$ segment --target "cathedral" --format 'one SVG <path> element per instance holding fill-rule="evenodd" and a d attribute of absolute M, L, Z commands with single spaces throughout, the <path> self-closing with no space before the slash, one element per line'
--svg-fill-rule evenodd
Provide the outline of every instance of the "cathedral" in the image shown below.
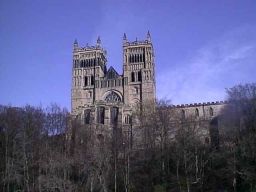
<path fill-rule="evenodd" d="M 74 42 L 73 49 L 72 92 L 72 115 L 82 115 L 83 123 L 88 124 L 96 124 L 109 125 L 117 122 L 123 124 L 128 124 L 130 121 L 130 117 L 133 107 L 139 103 L 148 102 L 154 102 L 156 98 L 155 83 L 155 74 L 154 51 L 151 39 L 150 33 L 148 32 L 145 40 L 139 41 L 138 40 L 130 42 L 124 33 L 123 40 L 123 74 L 118 74 L 113 67 L 107 67 L 106 50 L 102 47 L 100 38 L 98 38 L 95 46 L 80 47 L 77 41 Z"/>
<path fill-rule="evenodd" d="M 139 104 L 149 102 L 155 103 L 156 97 L 155 65 L 154 58 L 154 49 L 149 31 L 146 36 L 145 40 L 128 41 L 125 33 L 123 37 L 123 74 L 118 74 L 113 67 L 107 67 L 107 62 L 106 51 L 102 46 L 99 36 L 95 46 L 89 46 L 81 47 L 76 40 L 73 45 L 72 89 L 72 102 L 71 100 L 72 115 L 81 117 L 82 124 L 87 124 L 103 126 L 109 126 L 117 123 L 123 125 L 131 123 L 132 110 Z M 209 120 L 218 115 L 226 102 L 208 102 L 206 103 L 197 103 L 172 106 L 183 118 L 188 117 L 195 117 L 196 119 Z"/>

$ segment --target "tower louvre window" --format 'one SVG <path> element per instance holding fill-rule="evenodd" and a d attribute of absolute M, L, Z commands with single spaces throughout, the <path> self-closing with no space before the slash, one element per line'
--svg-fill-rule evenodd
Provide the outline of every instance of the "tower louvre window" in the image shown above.
<path fill-rule="evenodd" d="M 84 78 L 84 86 L 88 86 L 88 77 L 86 75 Z"/>
<path fill-rule="evenodd" d="M 91 79 L 91 85 L 94 85 L 94 76 L 92 74 Z"/>
<path fill-rule="evenodd" d="M 142 81 L 142 77 L 141 72 L 140 70 L 138 73 L 138 81 Z"/>
<path fill-rule="evenodd" d="M 131 81 L 134 82 L 135 82 L 135 73 L 133 71 L 131 74 Z"/>

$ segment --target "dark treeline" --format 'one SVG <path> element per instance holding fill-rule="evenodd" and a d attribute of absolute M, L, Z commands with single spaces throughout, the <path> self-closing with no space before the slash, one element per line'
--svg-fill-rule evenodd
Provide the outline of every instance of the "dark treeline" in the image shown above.
<path fill-rule="evenodd" d="M 45 109 L 28 106 L 21 108 L 5 106 L 0 106 L 0 191 L 9 192 L 17 191 L 36 192 L 60 192 L 64 191 L 105 192 L 109 191 L 144 192 L 209 191 L 241 191 L 256 192 L 256 84 L 250 84 L 236 86 L 227 90 L 228 96 L 228 103 L 223 109 L 222 113 L 210 121 L 201 120 L 191 116 L 184 119 L 166 102 L 159 102 L 156 107 L 150 104 L 140 108 L 137 113 L 133 113 L 133 118 L 129 125 L 122 126 L 117 123 L 111 128 L 103 128 L 96 125 L 85 125 L 81 123 L 81 118 L 72 119 L 68 111 L 56 105 L 52 105 Z M 209 131 L 208 137 L 204 135 L 204 129 Z"/>

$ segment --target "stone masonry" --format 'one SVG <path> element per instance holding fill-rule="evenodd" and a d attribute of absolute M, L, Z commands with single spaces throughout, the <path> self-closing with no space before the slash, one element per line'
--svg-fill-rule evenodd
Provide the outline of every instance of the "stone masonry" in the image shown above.
<path fill-rule="evenodd" d="M 108 125 L 117 121 L 122 124 L 128 124 L 130 120 L 130 116 L 134 105 L 149 101 L 155 101 L 156 96 L 155 91 L 155 74 L 154 51 L 151 39 L 150 33 L 148 32 L 146 40 L 129 42 L 125 33 L 123 37 L 123 75 L 118 74 L 113 67 L 107 68 L 106 64 L 107 64 L 106 52 L 102 46 L 100 38 L 97 39 L 96 46 L 79 47 L 78 42 L 74 41 L 73 50 L 72 91 L 72 115 L 76 116 L 81 114 L 83 123 L 88 124 L 101 124 Z"/>
<path fill-rule="evenodd" d="M 77 41 L 74 42 L 73 49 L 72 87 L 72 116 L 81 117 L 82 124 L 91 124 L 108 126 L 116 123 L 124 125 L 130 123 L 132 111 L 136 105 L 140 103 L 151 102 L 155 103 L 156 98 L 155 77 L 155 72 L 154 51 L 150 33 L 148 32 L 145 40 L 141 41 L 136 40 L 132 42 L 127 40 L 126 33 L 123 37 L 123 74 L 118 74 L 113 67 L 107 68 L 107 63 L 106 50 L 102 47 L 100 38 L 98 38 L 95 46 L 90 46 L 80 47 Z M 210 102 L 206 103 L 199 103 L 173 106 L 181 116 L 185 118 L 194 116 L 200 119 L 205 119 L 209 120 L 218 115 L 225 104 L 224 102 Z"/>

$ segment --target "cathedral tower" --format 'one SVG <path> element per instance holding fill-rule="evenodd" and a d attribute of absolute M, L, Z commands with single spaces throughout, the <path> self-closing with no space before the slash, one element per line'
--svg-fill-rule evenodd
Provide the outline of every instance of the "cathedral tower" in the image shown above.
<path fill-rule="evenodd" d="M 133 105 L 140 102 L 142 103 L 147 101 L 151 102 L 155 102 L 155 72 L 154 55 L 154 51 L 151 39 L 150 33 L 148 31 L 146 40 L 142 41 L 134 40 L 136 41 L 130 42 L 127 39 L 126 34 L 124 34 L 123 39 L 123 64 L 124 86 L 124 99 L 125 103 L 129 103 L 129 104 Z"/>
<path fill-rule="evenodd" d="M 153 102 L 155 101 L 155 75 L 154 52 L 151 40 L 150 33 L 148 32 L 146 40 L 140 41 L 129 42 L 125 34 L 123 38 L 123 74 L 119 74 L 112 66 L 107 69 L 106 51 L 102 48 L 100 38 L 98 38 L 95 46 L 90 46 L 80 47 L 77 41 L 74 42 L 73 47 L 72 88 L 72 116 L 81 117 L 81 122 L 88 124 L 93 124 L 103 126 L 110 126 L 115 123 L 120 124 L 129 124 L 133 108 L 134 105 L 148 101 Z"/>
<path fill-rule="evenodd" d="M 71 102 L 72 114 L 78 114 L 79 107 L 85 107 L 88 105 L 92 105 L 95 101 L 96 94 L 95 93 L 95 87 L 98 82 L 99 84 L 99 79 L 104 76 L 106 69 L 106 52 L 101 46 L 101 41 L 99 36 L 97 40 L 96 46 L 91 46 L 79 47 L 77 40 L 76 39 L 73 45 L 73 52 L 72 85 L 72 100 Z"/>

